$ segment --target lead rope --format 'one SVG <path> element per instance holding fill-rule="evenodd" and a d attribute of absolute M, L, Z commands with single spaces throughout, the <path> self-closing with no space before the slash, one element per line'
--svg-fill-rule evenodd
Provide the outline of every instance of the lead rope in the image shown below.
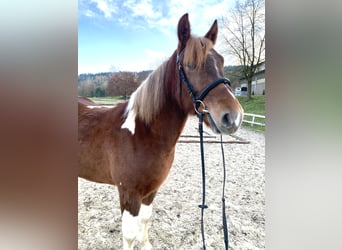
<path fill-rule="evenodd" d="M 220 134 L 221 148 L 222 157 L 223 163 L 223 175 L 222 194 L 222 220 L 224 237 L 225 249 L 228 250 L 229 241 L 228 234 L 228 226 L 226 217 L 225 200 L 225 192 L 226 174 L 225 158 L 224 154 L 223 141 L 222 134 Z"/>
<path fill-rule="evenodd" d="M 205 193 L 206 195 L 205 188 L 205 163 L 204 159 L 203 126 L 203 112 L 198 112 L 199 124 L 200 147 L 202 168 L 202 204 L 198 206 L 201 208 L 201 231 L 203 247 L 203 250 L 206 250 L 205 242 L 204 227 L 204 209 L 208 208 L 208 207 L 205 203 Z M 223 163 L 223 173 L 222 196 L 222 217 L 223 231 L 224 237 L 225 249 L 228 250 L 229 241 L 228 234 L 228 227 L 226 218 L 225 205 L 225 192 L 226 172 L 225 159 L 224 154 L 223 141 L 222 134 L 220 134 L 221 148 L 222 157 Z M 210 116 L 209 112 L 206 113 Z"/>
<path fill-rule="evenodd" d="M 201 230 L 203 246 L 203 250 L 207 249 L 206 248 L 205 244 L 204 227 L 204 223 L 203 219 L 204 215 L 204 209 L 208 208 L 208 207 L 205 203 L 205 165 L 204 156 L 203 137 L 203 113 L 201 112 L 198 113 L 199 120 L 199 124 L 200 144 L 201 159 L 202 167 L 202 204 L 198 206 L 201 208 Z"/>

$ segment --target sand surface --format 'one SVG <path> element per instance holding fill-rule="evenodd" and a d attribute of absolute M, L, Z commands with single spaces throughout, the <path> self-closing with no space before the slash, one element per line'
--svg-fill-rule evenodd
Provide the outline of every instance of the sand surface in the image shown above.
<path fill-rule="evenodd" d="M 242 128 L 235 135 L 250 142 L 249 144 L 225 143 L 224 147 L 227 179 L 225 192 L 226 206 L 229 234 L 229 249 L 265 249 L 265 135 Z M 168 177 L 160 189 L 153 203 L 152 225 L 149 231 L 149 237 L 154 249 L 202 249 L 202 242 L 200 226 L 200 210 L 198 206 L 201 202 L 202 192 L 200 151 L 199 143 L 185 142 L 178 142 L 176 148 L 176 153 L 174 162 Z M 121 218 L 117 189 L 113 186 L 91 182 L 78 178 L 78 249 L 122 249 Z M 204 216 L 206 244 L 207 249 L 224 249 L 222 225 L 221 197 L 223 172 L 221 150 L 220 143 L 208 143 L 204 144 L 206 167 L 206 203 L 209 207 L 205 211 Z M 181 141 L 198 140 L 196 137 L 192 138 L 187 136 L 197 136 L 197 118 L 190 118 L 182 134 Z M 224 136 L 224 141 L 233 141 L 237 139 L 229 136 Z M 219 135 L 215 138 L 204 138 L 208 141 L 219 141 Z M 204 128 L 208 134 L 213 135 L 209 128 Z M 138 243 L 134 249 L 141 249 Z"/>

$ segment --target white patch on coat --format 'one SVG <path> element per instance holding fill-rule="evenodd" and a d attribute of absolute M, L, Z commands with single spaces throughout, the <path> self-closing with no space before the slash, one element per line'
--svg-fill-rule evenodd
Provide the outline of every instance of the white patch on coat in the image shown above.
<path fill-rule="evenodd" d="M 131 215 L 129 211 L 124 210 L 122 217 L 122 224 L 123 244 L 123 248 L 124 250 L 128 250 L 133 249 L 134 242 L 139 231 L 139 218 L 140 217 Z"/>
<path fill-rule="evenodd" d="M 148 249 L 148 250 L 152 249 L 152 245 L 150 243 L 148 239 L 148 230 L 150 226 L 151 222 L 152 210 L 152 204 L 148 206 L 142 204 L 139 212 L 138 216 L 134 216 L 128 211 L 124 210 L 122 217 L 122 222 L 123 244 L 123 249 L 133 249 L 134 245 L 134 241 L 137 240 L 143 244 L 143 249 Z"/>
<path fill-rule="evenodd" d="M 136 114 L 134 110 L 133 111 L 133 107 L 135 96 L 135 91 L 131 96 L 126 108 L 125 113 L 126 118 L 124 123 L 122 124 L 121 128 L 124 129 L 128 129 L 131 133 L 133 136 L 135 132 L 135 122 Z"/>
<path fill-rule="evenodd" d="M 148 238 L 148 231 L 151 224 L 152 208 L 152 204 L 148 205 L 149 206 L 142 204 L 140 208 L 139 215 L 140 230 L 137 236 L 137 240 L 141 242 L 143 246 L 143 249 L 149 250 L 152 249 L 152 246 Z"/>

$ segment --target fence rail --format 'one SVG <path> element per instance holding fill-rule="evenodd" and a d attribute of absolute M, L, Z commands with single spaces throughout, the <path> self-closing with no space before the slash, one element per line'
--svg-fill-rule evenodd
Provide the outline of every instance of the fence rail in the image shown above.
<path fill-rule="evenodd" d="M 244 113 L 244 117 L 248 116 L 253 118 L 251 119 L 253 120 L 245 120 L 244 118 L 243 122 L 251 124 L 251 126 L 255 125 L 253 124 L 261 126 L 265 126 L 265 123 L 257 122 L 256 123 L 255 118 L 258 118 L 265 119 L 265 116 L 263 115 L 254 114 L 248 113 Z"/>

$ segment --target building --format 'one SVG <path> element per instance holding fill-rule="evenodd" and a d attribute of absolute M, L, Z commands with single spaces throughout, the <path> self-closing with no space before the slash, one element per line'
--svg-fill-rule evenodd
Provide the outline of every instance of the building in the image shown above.
<path fill-rule="evenodd" d="M 253 76 L 252 83 L 252 89 L 251 91 L 252 95 L 264 95 L 265 93 L 265 62 L 261 62 L 257 67 L 257 69 L 255 75 Z M 240 83 L 238 87 L 235 90 L 240 89 L 242 95 L 246 95 L 246 93 L 244 92 L 247 92 L 247 80 L 245 78 L 241 78 L 239 83 Z M 242 91 L 241 90 L 246 90 L 246 91 Z"/>

